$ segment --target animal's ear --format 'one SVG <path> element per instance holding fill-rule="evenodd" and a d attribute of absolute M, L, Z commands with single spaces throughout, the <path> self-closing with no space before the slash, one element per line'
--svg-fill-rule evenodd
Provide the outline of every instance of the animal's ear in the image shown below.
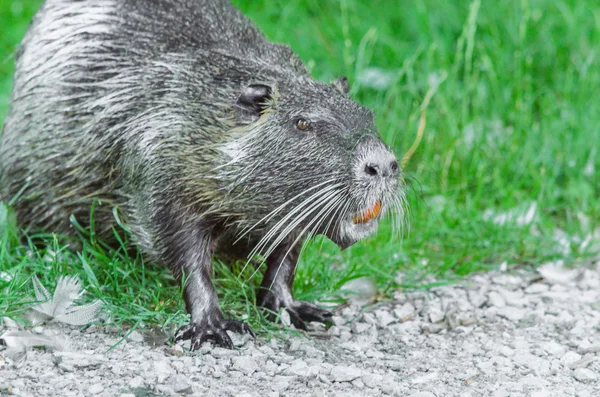
<path fill-rule="evenodd" d="M 240 112 L 243 117 L 252 121 L 257 120 L 264 111 L 270 107 L 273 101 L 273 90 L 270 86 L 263 84 L 251 84 L 244 89 L 244 90 L 238 98 L 235 105 L 236 109 Z"/>
<path fill-rule="evenodd" d="M 340 92 L 344 94 L 348 94 L 350 90 L 350 85 L 348 79 L 344 76 L 337 78 L 332 84 L 334 88 L 335 88 Z"/>

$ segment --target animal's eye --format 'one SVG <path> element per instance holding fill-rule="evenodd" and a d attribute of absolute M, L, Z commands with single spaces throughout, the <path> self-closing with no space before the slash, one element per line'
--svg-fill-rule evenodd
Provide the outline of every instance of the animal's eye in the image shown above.
<path fill-rule="evenodd" d="M 296 127 L 301 131 L 305 131 L 310 127 L 310 123 L 308 120 L 301 118 L 296 121 Z"/>

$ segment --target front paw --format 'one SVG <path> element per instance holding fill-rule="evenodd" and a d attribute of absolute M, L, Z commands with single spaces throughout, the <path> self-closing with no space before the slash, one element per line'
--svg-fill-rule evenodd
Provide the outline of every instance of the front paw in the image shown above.
<path fill-rule="evenodd" d="M 219 346 L 233 350 L 233 343 L 226 330 L 238 333 L 248 333 L 253 337 L 257 337 L 248 324 L 234 320 L 205 318 L 199 321 L 193 322 L 180 328 L 175 335 L 175 343 L 186 340 L 191 340 L 190 350 L 193 351 L 199 349 L 203 342 L 211 340 Z"/>
<path fill-rule="evenodd" d="M 268 316 L 269 320 L 273 321 L 277 318 L 274 313 L 278 313 L 283 307 L 289 314 L 291 323 L 298 329 L 307 330 L 306 322 L 316 322 L 325 323 L 330 321 L 332 317 L 332 313 L 330 311 L 323 309 L 312 303 L 304 301 L 293 301 L 289 304 L 285 304 L 281 301 L 271 296 L 258 305 L 271 311 L 272 313 Z"/>

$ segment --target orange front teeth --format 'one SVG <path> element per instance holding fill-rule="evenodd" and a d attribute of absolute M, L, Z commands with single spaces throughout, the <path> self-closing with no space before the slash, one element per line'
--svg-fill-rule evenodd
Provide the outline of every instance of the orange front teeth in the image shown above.
<path fill-rule="evenodd" d="M 354 224 L 362 224 L 367 222 L 377 217 L 379 214 L 381 210 L 382 204 L 380 200 L 377 200 L 375 204 L 370 208 L 363 212 L 362 214 L 354 216 L 353 219 Z"/>

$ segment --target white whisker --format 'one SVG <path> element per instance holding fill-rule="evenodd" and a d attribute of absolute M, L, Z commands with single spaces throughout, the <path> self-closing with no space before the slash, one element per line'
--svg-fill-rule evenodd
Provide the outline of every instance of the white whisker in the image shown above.
<path fill-rule="evenodd" d="M 303 229 L 299 234 L 283 256 L 275 274 L 275 276 L 269 287 L 271 289 L 280 269 L 283 262 L 287 256 L 298 242 L 305 234 L 310 227 L 316 222 L 318 227 L 318 221 L 322 218 L 322 214 L 326 213 L 331 211 L 332 205 L 325 205 L 321 210 Z M 331 202 L 335 202 L 341 198 L 333 195 L 330 199 L 326 204 Z M 303 246 L 300 252 L 300 256 L 303 250 L 305 246 Z M 314 229 L 308 234 L 312 235 Z"/>
<path fill-rule="evenodd" d="M 332 182 L 332 180 L 327 180 L 322 182 L 303 191 L 290 199 L 262 218 L 253 225 L 251 227 L 247 228 L 241 232 L 240 236 L 234 241 L 234 244 L 238 242 L 242 238 L 263 222 L 267 222 L 275 216 L 279 212 L 292 202 L 303 195 L 317 188 Z"/>
<path fill-rule="evenodd" d="M 261 250 L 264 248 L 271 238 L 275 236 L 278 230 L 282 228 L 288 220 L 294 216 L 314 200 L 322 200 L 323 196 L 327 197 L 330 192 L 340 186 L 339 182 L 338 184 L 329 185 L 313 194 L 304 200 L 281 219 L 263 236 L 249 254 L 246 263 L 243 268 L 241 274 L 249 264 L 251 260 L 255 255 L 260 254 Z M 333 181 L 329 180 L 319 184 L 318 188 L 324 184 L 329 184 Z M 308 214 L 309 214 L 313 211 L 311 210 Z M 286 233 L 282 236 L 285 237 Z M 299 195 L 294 198 L 297 198 Z"/>

